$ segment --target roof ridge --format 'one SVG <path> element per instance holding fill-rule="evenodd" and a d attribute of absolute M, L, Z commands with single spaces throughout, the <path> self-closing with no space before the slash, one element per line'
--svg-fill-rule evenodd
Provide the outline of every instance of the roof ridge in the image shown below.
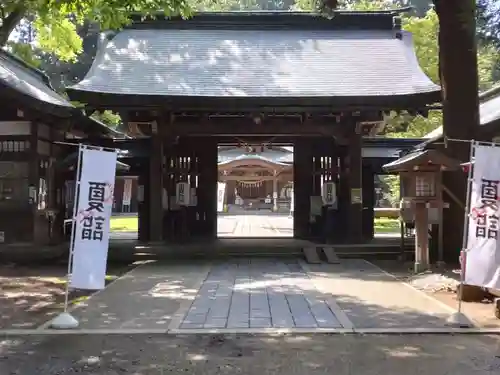
<path fill-rule="evenodd" d="M 188 19 L 179 16 L 167 17 L 162 13 L 147 15 L 136 14 L 132 16 L 133 23 L 125 28 L 135 29 L 140 28 L 176 28 L 225 27 L 254 27 L 265 29 L 270 28 L 296 28 L 301 30 L 306 29 L 376 29 L 393 30 L 399 26 L 397 20 L 399 14 L 405 11 L 405 9 L 393 9 L 395 10 L 364 11 L 338 10 L 329 15 L 323 13 L 313 12 L 278 11 L 239 11 L 217 12 L 196 12 Z"/>

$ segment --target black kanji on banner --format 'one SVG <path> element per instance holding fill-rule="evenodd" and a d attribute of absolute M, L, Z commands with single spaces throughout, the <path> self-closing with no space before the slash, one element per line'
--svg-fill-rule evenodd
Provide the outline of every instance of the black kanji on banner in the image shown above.
<path fill-rule="evenodd" d="M 95 240 L 102 241 L 103 239 L 105 218 L 101 216 L 96 217 L 90 216 L 86 216 L 82 221 L 82 225 L 81 240 Z"/>
<path fill-rule="evenodd" d="M 98 182 L 89 182 L 88 199 L 88 207 L 85 211 L 90 211 L 95 210 L 99 212 L 104 212 L 104 207 L 105 193 L 106 183 Z"/>
<path fill-rule="evenodd" d="M 482 178 L 482 181 L 480 190 L 481 206 L 479 210 L 480 214 L 477 215 L 476 224 L 476 238 L 498 239 L 499 222 L 500 218 L 498 216 L 498 188 L 500 181 L 496 180 L 490 180 Z"/>

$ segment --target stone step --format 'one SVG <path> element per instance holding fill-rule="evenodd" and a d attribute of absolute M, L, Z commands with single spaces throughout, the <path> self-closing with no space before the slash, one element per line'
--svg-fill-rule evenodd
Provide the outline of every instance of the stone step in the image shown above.
<path fill-rule="evenodd" d="M 328 263 L 333 264 L 338 264 L 341 262 L 340 261 L 333 247 L 323 247 L 322 250 L 326 257 Z"/>
<path fill-rule="evenodd" d="M 311 264 L 318 264 L 322 263 L 320 258 L 316 247 L 306 247 L 302 249 L 305 256 L 307 262 Z"/>

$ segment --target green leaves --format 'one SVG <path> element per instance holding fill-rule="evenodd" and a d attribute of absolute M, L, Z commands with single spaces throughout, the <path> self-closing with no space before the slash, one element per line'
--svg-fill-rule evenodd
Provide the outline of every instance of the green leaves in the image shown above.
<path fill-rule="evenodd" d="M 82 50 L 82 42 L 76 31 L 76 25 L 82 25 L 86 20 L 98 23 L 102 29 L 118 29 L 130 23 L 132 14 L 140 13 L 146 16 L 163 12 L 167 16 L 180 15 L 184 17 L 190 16 L 192 9 L 187 0 L 30 0 L 21 2 L 10 0 L 5 0 L 0 3 L 0 35 L 9 35 L 19 22 L 18 16 L 15 22 L 6 22 L 13 18 L 8 16 L 21 14 L 21 18 L 28 18 L 33 19 L 36 30 L 36 46 L 44 51 L 53 53 L 60 59 L 64 61 L 73 61 Z M 6 45 L 7 40 L 5 36 L 0 42 L 0 44 Z"/>
<path fill-rule="evenodd" d="M 55 52 L 58 57 L 64 61 L 76 61 L 77 56 L 82 50 L 82 41 L 76 31 L 76 25 L 67 18 L 69 17 L 63 17 L 59 14 L 54 14 L 51 16 L 38 17 L 34 22 L 34 26 L 36 30 L 36 41 L 39 48 L 47 52 Z"/>

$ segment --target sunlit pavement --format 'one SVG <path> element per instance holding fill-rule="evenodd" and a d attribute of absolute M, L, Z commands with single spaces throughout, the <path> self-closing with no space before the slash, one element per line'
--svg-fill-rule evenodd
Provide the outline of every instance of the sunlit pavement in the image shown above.
<path fill-rule="evenodd" d="M 264 214 L 252 215 L 231 215 L 226 214 L 218 216 L 217 223 L 217 237 L 293 237 L 293 217 L 286 215 L 268 215 Z M 133 240 L 137 239 L 137 232 L 116 231 L 110 233 L 110 240 Z M 388 238 L 399 237 L 400 233 L 377 233 L 375 237 L 384 238 Z"/>
<path fill-rule="evenodd" d="M 218 218 L 218 236 L 221 237 L 293 237 L 293 218 L 286 215 L 261 215 L 220 215 Z"/>

